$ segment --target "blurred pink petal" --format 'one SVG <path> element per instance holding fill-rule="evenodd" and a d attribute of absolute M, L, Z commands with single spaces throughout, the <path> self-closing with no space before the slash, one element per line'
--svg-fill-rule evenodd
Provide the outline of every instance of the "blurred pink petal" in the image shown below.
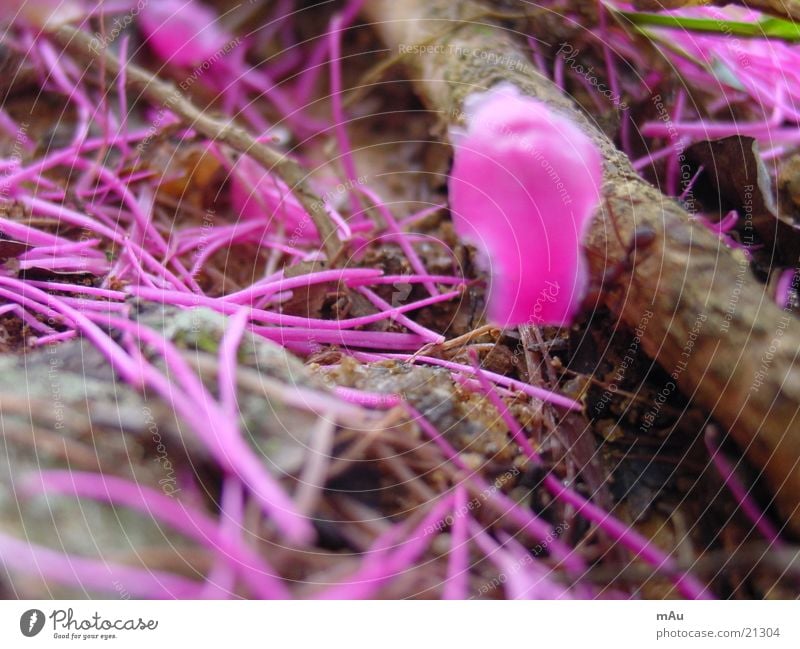
<path fill-rule="evenodd" d="M 588 283 L 586 263 L 580 246 L 600 197 L 602 177 L 601 156 L 592 141 L 571 121 L 553 112 L 542 102 L 524 95 L 512 84 L 502 83 L 487 91 L 470 95 L 465 102 L 466 130 L 453 130 L 451 137 L 455 150 L 449 190 L 453 222 L 459 235 L 478 250 L 478 264 L 491 275 L 488 307 L 490 320 L 501 327 L 522 324 L 569 324 L 579 308 Z"/>
<path fill-rule="evenodd" d="M 207 6 L 192 0 L 160 0 L 156 2 L 149 2 L 140 13 L 139 22 L 150 46 L 163 61 L 178 66 L 196 66 L 213 57 L 231 41 L 230 37 L 223 29 L 215 12 Z"/>
<path fill-rule="evenodd" d="M 82 18 L 85 12 L 79 0 L 3 0 L 0 4 L 0 22 L 20 22 L 45 30 L 54 29 L 62 24 L 73 22 Z"/>

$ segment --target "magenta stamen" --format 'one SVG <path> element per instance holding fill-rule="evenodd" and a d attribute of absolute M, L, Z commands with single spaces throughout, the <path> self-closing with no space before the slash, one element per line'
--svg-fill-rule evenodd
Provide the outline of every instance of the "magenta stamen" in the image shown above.
<path fill-rule="evenodd" d="M 557 406 L 576 411 L 580 411 L 584 408 L 579 402 L 546 389 L 537 387 L 496 373 L 484 370 L 483 374 L 488 377 L 494 382 L 509 388 L 518 390 L 536 399 L 550 403 Z M 444 367 L 455 372 L 466 373 L 474 377 L 476 371 L 470 366 L 429 356 L 420 355 L 386 354 L 386 357 L 408 362 L 423 363 Z"/>
<path fill-rule="evenodd" d="M 452 493 L 439 498 L 417 525 L 405 535 L 405 539 L 399 542 L 390 549 L 382 547 L 383 543 L 376 543 L 379 549 L 366 556 L 358 570 L 350 576 L 347 582 L 331 587 L 320 594 L 319 599 L 363 599 L 371 596 L 382 586 L 411 568 L 415 562 L 425 551 L 435 536 L 434 534 L 426 534 L 425 530 L 438 522 L 452 506 L 454 497 Z M 394 539 L 397 535 L 396 530 L 390 529 L 388 537 Z M 379 542 L 384 540 L 379 538 Z"/>
<path fill-rule="evenodd" d="M 677 562 L 658 548 L 650 541 L 579 494 L 567 488 L 551 472 L 544 476 L 543 484 L 554 497 L 573 507 L 578 515 L 582 515 L 615 540 L 658 570 L 667 570 L 677 589 L 686 597 L 693 599 L 708 599 L 707 588 L 691 575 L 679 572 Z M 542 465 L 541 458 L 528 441 L 520 424 L 497 395 L 477 364 L 474 357 L 475 370 L 487 396 L 495 407 L 514 438 L 532 462 L 536 465 Z"/>
<path fill-rule="evenodd" d="M 237 353 L 246 329 L 249 317 L 249 309 L 241 308 L 229 319 L 227 328 L 221 340 L 219 348 L 219 363 L 218 380 L 221 406 L 229 418 L 237 418 L 239 411 L 237 397 L 236 379 L 237 367 Z"/>
<path fill-rule="evenodd" d="M 73 272 L 90 273 L 97 276 L 101 276 L 107 273 L 110 268 L 110 264 L 103 259 L 90 259 L 79 257 L 60 258 L 52 257 L 51 258 L 35 259 L 22 259 L 18 260 L 18 269 L 23 270 L 34 268 L 39 268 L 58 271 Z"/>
<path fill-rule="evenodd" d="M 365 195 L 373 204 L 384 219 L 388 232 L 402 236 L 403 232 L 389 209 L 376 192 L 363 185 L 356 185 L 355 189 Z M 424 276 L 428 274 L 426 267 L 419 256 L 405 237 L 400 236 L 397 241 L 407 258 L 411 266 L 417 274 Z M 424 285 L 431 295 L 437 295 L 438 291 L 432 282 L 429 282 Z"/>
<path fill-rule="evenodd" d="M 725 456 L 720 443 L 719 436 L 712 426 L 707 426 L 704 438 L 707 449 L 715 466 L 727 487 L 735 499 L 741 510 L 754 524 L 760 533 L 774 546 L 783 546 L 779 531 L 771 522 L 764 511 L 760 508 L 748 490 L 742 483 L 736 474 L 736 470 Z"/>
<path fill-rule="evenodd" d="M 114 369 L 127 381 L 135 385 L 139 385 L 139 370 L 128 355 L 106 334 L 86 316 L 64 303 L 62 299 L 58 298 L 16 279 L 0 276 L 0 286 L 4 286 L 11 290 L 0 289 L 0 294 L 19 302 L 24 307 L 33 307 L 37 304 L 26 298 L 26 294 L 33 296 L 38 302 L 65 317 L 89 339 L 107 359 Z"/>
<path fill-rule="evenodd" d="M 796 270 L 794 269 L 788 269 L 781 272 L 776 288 L 775 302 L 783 309 L 786 309 L 790 304 L 792 297 L 792 291 L 795 280 Z"/>
<path fill-rule="evenodd" d="M 26 204 L 34 212 L 95 232 L 115 242 L 124 250 L 129 248 L 136 253 L 138 257 L 158 275 L 162 276 L 178 290 L 189 292 L 189 290 L 172 272 L 167 269 L 146 250 L 126 237 L 107 227 L 100 224 L 96 221 L 63 206 L 52 204 L 35 198 L 21 197 L 20 201 Z"/>
<path fill-rule="evenodd" d="M 450 300 L 461 295 L 461 291 L 453 291 L 449 293 L 439 295 L 396 307 L 392 307 L 382 301 L 388 308 L 375 314 L 339 320 L 330 320 L 287 315 L 266 310 L 253 308 L 250 315 L 254 322 L 265 323 L 284 327 L 317 328 L 324 331 L 335 330 L 344 331 L 372 324 L 388 319 L 395 319 L 404 313 L 422 308 L 433 303 Z M 165 304 L 194 307 L 204 306 L 223 314 L 230 315 L 236 312 L 240 305 L 233 302 L 210 297 L 187 293 L 134 286 L 128 286 L 129 292 L 143 299 L 150 300 Z M 431 337 L 431 331 L 425 336 L 418 334 L 417 340 Z M 444 340 L 434 334 L 435 341 Z M 415 323 L 415 329 L 425 330 Z M 366 334 L 379 332 L 357 332 Z"/>
<path fill-rule="evenodd" d="M 531 553 L 518 541 L 501 530 L 497 533 L 502 542 L 502 548 L 514 559 L 516 570 L 528 575 L 527 583 L 520 584 L 519 590 L 520 598 L 550 600 L 558 600 L 578 598 L 583 599 L 595 598 L 596 590 L 593 586 L 579 584 L 574 587 L 574 594 L 566 587 L 551 578 L 555 572 L 550 568 L 545 566 L 539 561 L 532 557 Z"/>
<path fill-rule="evenodd" d="M 341 159 L 347 181 L 352 186 L 356 185 L 357 174 L 352 150 L 346 128 L 346 120 L 342 104 L 341 49 L 341 18 L 338 14 L 331 19 L 330 27 L 328 31 L 328 42 L 330 50 L 330 96 L 334 125 L 334 130 L 339 147 Z M 350 197 L 352 214 L 358 214 L 361 210 L 361 206 L 355 195 L 351 193 Z"/>
<path fill-rule="evenodd" d="M 14 313 L 30 327 L 35 330 L 49 335 L 54 333 L 54 329 L 42 323 L 30 314 L 18 304 L 8 304 L 0 308 L 0 315 L 3 315 L 7 313 Z"/>
<path fill-rule="evenodd" d="M 443 586 L 442 599 L 449 600 L 465 600 L 469 591 L 469 568 L 468 527 L 468 502 L 466 489 L 462 486 L 455 487 L 454 513 L 450 536 L 450 550 L 448 558 L 448 564 L 447 579 Z"/>
<path fill-rule="evenodd" d="M 241 532 L 244 516 L 244 490 L 240 482 L 234 477 L 228 476 L 223 480 L 220 508 L 220 516 L 218 530 L 219 538 L 228 539 L 233 543 L 239 544 L 241 540 Z M 225 599 L 234 592 L 236 573 L 230 564 L 220 557 L 214 564 L 206 579 L 205 594 L 209 599 Z M 275 583 L 279 584 L 284 593 L 280 598 L 288 600 L 289 594 L 276 578 Z"/>
<path fill-rule="evenodd" d="M 72 242 L 68 240 L 10 220 L 4 217 L 0 217 L 0 231 L 8 237 L 28 245 L 37 246 L 55 246 L 72 244 Z"/>
<path fill-rule="evenodd" d="M 530 555 L 525 549 L 520 547 L 511 553 L 504 547 L 511 544 L 507 541 L 502 545 L 493 540 L 486 530 L 473 521 L 469 521 L 469 527 L 475 542 L 491 562 L 495 564 L 500 574 L 504 577 L 503 582 L 506 598 L 511 600 L 534 599 L 571 599 L 572 597 L 566 589 L 555 584 L 548 578 L 552 571 L 544 568 L 538 569 L 537 560 Z"/>
<path fill-rule="evenodd" d="M 421 283 L 433 281 L 437 283 L 464 286 L 474 282 L 459 277 L 443 275 L 422 275 L 410 274 L 408 275 L 376 275 L 372 277 L 360 278 L 346 278 L 345 283 L 350 287 L 381 285 L 390 285 L 408 283 Z"/>
<path fill-rule="evenodd" d="M 371 349 L 417 350 L 425 342 L 418 335 L 388 332 L 354 331 L 344 329 L 334 331 L 302 328 L 298 327 L 288 328 L 260 327 L 253 327 L 253 331 L 269 339 L 284 345 L 292 343 L 307 343 L 311 346 L 305 349 L 316 351 L 319 345 L 328 344 L 346 347 L 357 347 Z"/>
<path fill-rule="evenodd" d="M 295 500 L 298 511 L 310 516 L 314 514 L 317 504 L 323 493 L 333 450 L 336 426 L 335 422 L 326 416 L 319 418 L 316 424 L 311 431 L 304 465 L 298 479 L 298 486 L 295 496 Z"/>
<path fill-rule="evenodd" d="M 263 281 L 257 282 L 247 289 L 226 296 L 222 299 L 238 304 L 244 304 L 258 297 L 264 297 L 276 293 L 282 293 L 289 290 L 306 287 L 321 283 L 341 281 L 347 279 L 372 278 L 382 276 L 382 271 L 375 269 L 350 268 L 352 269 L 335 269 L 306 274 L 291 278 L 280 279 L 275 281 Z"/>
<path fill-rule="evenodd" d="M 62 342 L 73 339 L 77 336 L 77 331 L 73 330 L 69 330 L 61 333 L 44 336 L 35 339 L 30 342 L 34 346 L 40 346 Z"/>
<path fill-rule="evenodd" d="M 294 542 L 305 544 L 313 538 L 315 532 L 309 521 L 295 510 L 294 505 L 281 486 L 265 469 L 266 458 L 259 457 L 242 437 L 239 428 L 238 418 L 231 420 L 213 399 L 199 378 L 191 369 L 178 350 L 169 342 L 153 331 L 136 322 L 110 317 L 105 321 L 143 343 L 153 347 L 163 358 L 172 376 L 167 377 L 140 359 L 140 368 L 143 380 L 159 393 L 192 427 L 196 435 L 206 446 L 227 473 L 240 477 L 260 503 L 264 512 L 272 517 L 278 527 Z"/>
<path fill-rule="evenodd" d="M 524 509 L 517 503 L 496 488 L 491 486 L 481 478 L 477 470 L 469 468 L 460 457 L 458 453 L 428 419 L 409 403 L 405 401 L 404 406 L 412 419 L 429 438 L 439 447 L 446 459 L 465 473 L 467 479 L 472 480 L 483 493 L 491 493 L 499 511 L 513 520 L 520 530 L 524 530 L 539 539 L 553 538 L 555 535 L 551 526 L 540 519 L 528 509 Z M 561 561 L 567 570 L 579 575 L 586 569 L 581 557 L 561 540 L 555 538 L 550 545 L 549 550 L 553 556 Z"/>
<path fill-rule="evenodd" d="M 434 205 L 423 209 L 413 214 L 398 221 L 398 225 L 402 228 L 410 226 L 411 224 L 439 211 L 446 208 L 446 205 Z"/>
<path fill-rule="evenodd" d="M 374 292 L 365 287 L 361 287 L 356 290 L 363 295 L 374 305 L 378 308 L 383 310 L 386 315 L 411 331 L 418 334 L 425 340 L 434 344 L 439 344 L 445 341 L 445 337 L 430 330 L 418 324 L 404 315 L 401 310 L 402 307 L 393 307 Z M 430 298 L 414 303 L 419 308 L 435 303 L 457 298 L 462 296 L 461 291 L 452 291 L 452 292 L 433 296 Z"/>
<path fill-rule="evenodd" d="M 0 531 L 0 559 L 6 566 L 6 570 L 34 576 L 69 587 L 118 595 L 117 586 L 121 582 L 133 597 L 153 599 L 197 599 L 202 587 L 200 583 L 168 572 L 133 567 L 109 562 L 102 558 L 92 559 L 64 553 L 17 539 Z"/>
<path fill-rule="evenodd" d="M 144 485 L 113 476 L 87 472 L 51 470 L 31 477 L 22 490 L 29 492 L 51 492 L 107 502 L 113 505 L 131 508 L 159 521 L 205 546 L 225 561 L 242 579 L 257 597 L 272 599 L 286 599 L 288 593 L 271 567 L 257 554 L 243 543 L 220 534 L 218 524 L 203 513 L 192 508 L 181 501 Z"/>
<path fill-rule="evenodd" d="M 54 256 L 67 254 L 80 251 L 97 246 L 101 241 L 97 239 L 88 240 L 76 243 L 67 243 L 49 246 L 44 246 L 35 248 L 24 253 L 17 258 L 21 260 L 44 257 L 49 254 Z M 87 250 L 87 254 L 92 254 L 99 257 L 106 258 L 98 251 Z"/>
<path fill-rule="evenodd" d="M 689 196 L 694 186 L 704 170 L 703 165 L 700 165 L 695 173 L 686 185 L 682 192 L 678 198 L 679 201 L 682 202 L 686 200 L 687 196 Z"/>
<path fill-rule="evenodd" d="M 89 295 L 110 300 L 124 301 L 127 296 L 124 292 L 88 286 L 50 281 L 31 280 L 26 279 L 25 284 L 51 291 L 57 291 Z"/>

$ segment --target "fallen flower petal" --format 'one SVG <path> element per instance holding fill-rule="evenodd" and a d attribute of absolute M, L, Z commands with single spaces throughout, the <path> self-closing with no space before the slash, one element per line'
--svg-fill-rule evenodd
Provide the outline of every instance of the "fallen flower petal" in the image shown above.
<path fill-rule="evenodd" d="M 204 5 L 188 0 L 162 0 L 158 2 L 150 2 L 142 11 L 140 17 L 140 26 L 153 50 L 166 62 L 180 66 L 189 66 L 198 65 L 212 57 L 231 40 L 218 23 L 219 19 L 215 12 Z"/>
<path fill-rule="evenodd" d="M 504 82 L 485 92 L 473 94 L 465 99 L 466 130 L 451 132 L 455 150 L 449 190 L 453 222 L 459 235 L 478 250 L 478 263 L 492 276 L 489 297 L 489 319 L 497 325 L 539 324 L 568 325 L 576 313 L 587 286 L 588 275 L 580 244 L 599 200 L 602 171 L 599 152 L 586 135 L 572 122 L 554 113 L 540 101 L 522 95 L 515 86 Z"/>

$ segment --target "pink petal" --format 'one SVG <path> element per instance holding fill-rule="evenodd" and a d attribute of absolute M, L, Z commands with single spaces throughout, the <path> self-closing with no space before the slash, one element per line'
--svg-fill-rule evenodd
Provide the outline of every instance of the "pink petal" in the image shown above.
<path fill-rule="evenodd" d="M 74 22 L 82 18 L 85 12 L 79 0 L 3 0 L 0 7 L 0 21 L 15 22 L 19 21 L 46 31 L 57 27 L 62 24 Z"/>
<path fill-rule="evenodd" d="M 588 283 L 587 267 L 580 246 L 600 197 L 602 177 L 601 156 L 592 141 L 571 121 L 553 112 L 542 102 L 523 95 L 510 83 L 502 83 L 485 92 L 471 94 L 466 101 L 466 130 L 454 130 L 451 134 L 455 150 L 449 190 L 453 222 L 459 235 L 478 250 L 478 262 L 491 276 L 489 296 L 489 319 L 501 327 L 527 323 L 561 325 L 570 323 L 579 307 Z"/>
<path fill-rule="evenodd" d="M 163 61 L 180 66 L 196 66 L 213 57 L 231 41 L 218 22 L 218 17 L 215 12 L 203 4 L 189 0 L 160 0 L 156 2 L 149 2 L 139 15 L 139 23 L 149 45 Z"/>

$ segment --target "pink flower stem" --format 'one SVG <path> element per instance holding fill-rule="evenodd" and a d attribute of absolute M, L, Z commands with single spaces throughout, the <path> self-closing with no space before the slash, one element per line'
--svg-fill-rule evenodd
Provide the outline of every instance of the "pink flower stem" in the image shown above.
<path fill-rule="evenodd" d="M 43 305 L 53 310 L 65 318 L 69 324 L 79 329 L 98 349 L 107 359 L 114 369 L 127 381 L 135 386 L 140 385 L 140 373 L 133 361 L 113 340 L 85 315 L 68 305 L 61 299 L 51 295 L 20 280 L 0 276 L 0 288 L 0 295 L 4 296 L 25 306 L 41 309 L 39 305 Z"/>
<path fill-rule="evenodd" d="M 336 269 L 301 275 L 291 278 L 285 278 L 267 281 L 260 281 L 241 291 L 224 296 L 224 300 L 239 304 L 244 304 L 250 302 L 254 299 L 298 288 L 306 287 L 321 283 L 334 282 L 352 279 L 362 279 L 378 277 L 383 273 L 377 269 Z"/>

